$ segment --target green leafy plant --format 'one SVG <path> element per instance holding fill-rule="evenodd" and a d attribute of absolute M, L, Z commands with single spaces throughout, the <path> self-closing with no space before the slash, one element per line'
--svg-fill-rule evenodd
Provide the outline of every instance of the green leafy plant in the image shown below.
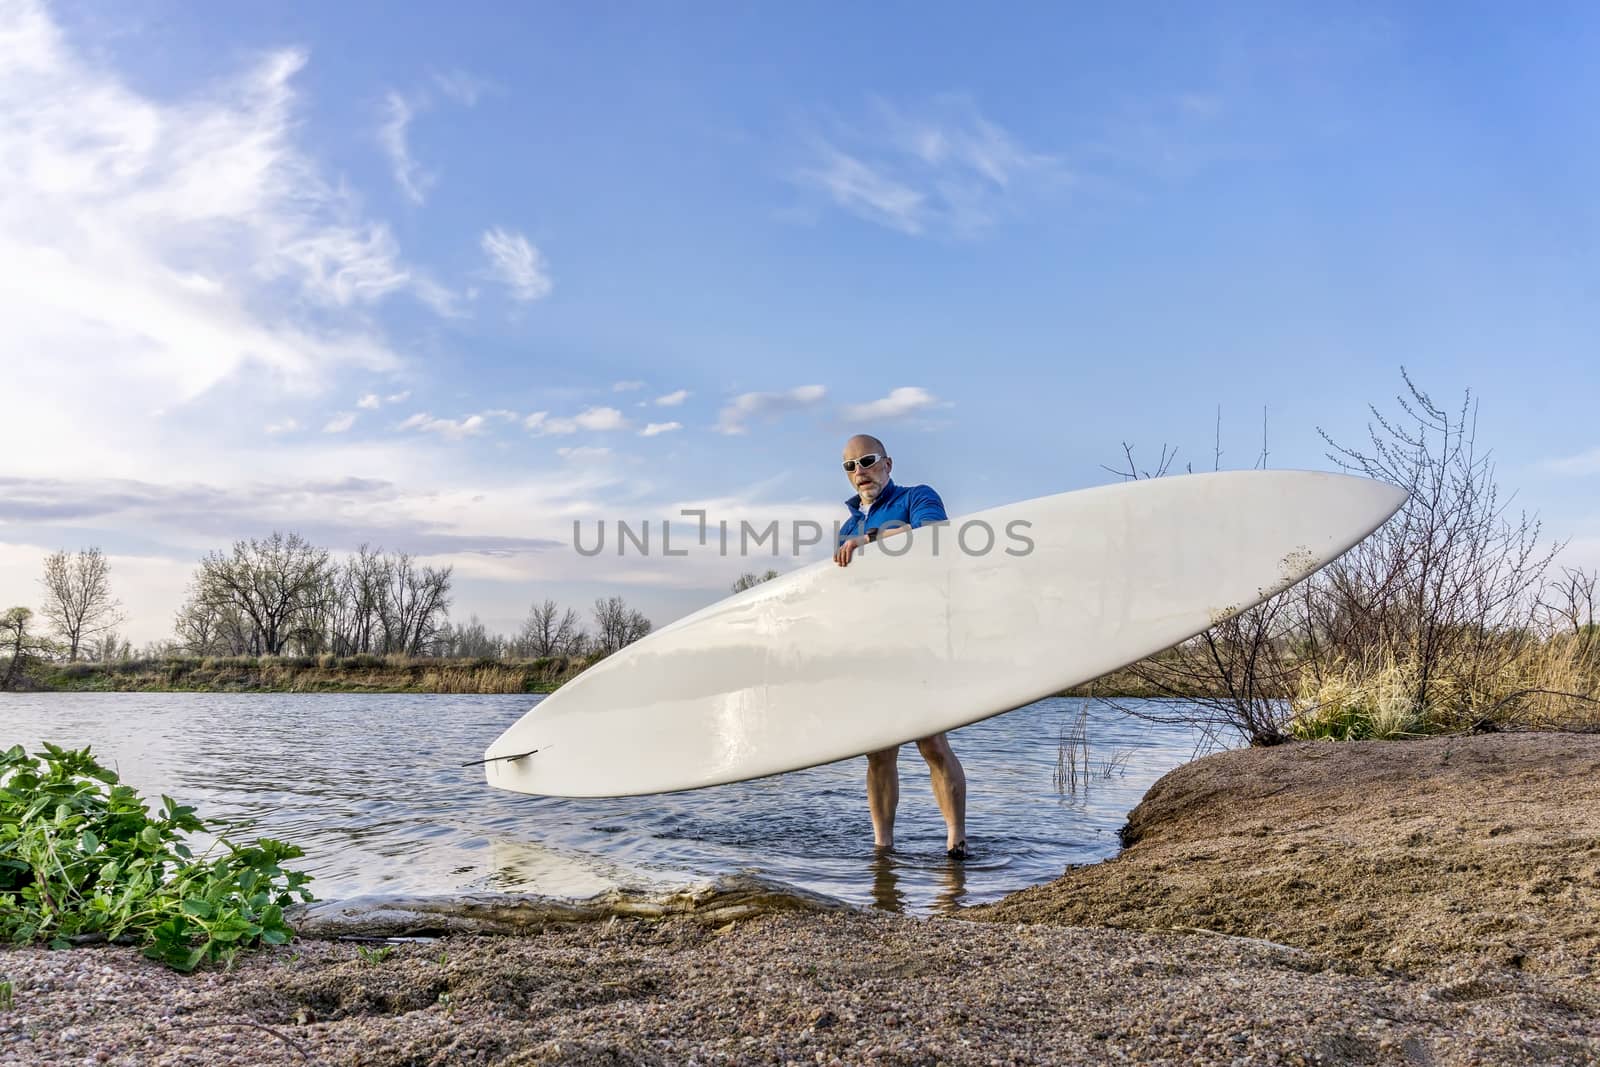
<path fill-rule="evenodd" d="M 304 855 L 299 847 L 266 837 L 241 846 L 222 837 L 225 825 L 201 820 L 193 809 L 165 796 L 155 814 L 137 792 L 91 756 L 90 749 L 70 750 L 49 744 L 31 758 L 19 745 L 0 753 L 0 937 L 16 943 L 45 942 L 56 948 L 102 939 L 139 943 L 148 955 L 186 973 L 207 961 L 230 962 L 241 947 L 286 943 L 294 934 L 283 917 L 284 906 L 313 899 L 305 873 L 285 869 L 281 864 Z M 185 839 L 191 833 L 214 835 L 214 844 L 197 856 Z"/>
<path fill-rule="evenodd" d="M 395 946 L 387 945 L 380 947 L 369 947 L 365 945 L 357 945 L 357 953 L 365 963 L 373 965 L 380 964 L 394 953 Z"/>

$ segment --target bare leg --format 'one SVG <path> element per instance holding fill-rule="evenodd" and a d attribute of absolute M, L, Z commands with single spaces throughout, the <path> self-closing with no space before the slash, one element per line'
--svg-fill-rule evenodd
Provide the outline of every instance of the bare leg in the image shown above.
<path fill-rule="evenodd" d="M 875 845 L 881 848 L 893 847 L 893 829 L 899 791 L 898 769 L 897 764 L 898 746 L 868 753 L 868 766 L 867 781 L 869 808 L 873 825 Z"/>
<path fill-rule="evenodd" d="M 949 744 L 944 733 L 917 741 L 919 750 L 929 766 L 933 792 L 947 826 L 947 850 L 965 842 L 966 780 L 962 766 Z"/>

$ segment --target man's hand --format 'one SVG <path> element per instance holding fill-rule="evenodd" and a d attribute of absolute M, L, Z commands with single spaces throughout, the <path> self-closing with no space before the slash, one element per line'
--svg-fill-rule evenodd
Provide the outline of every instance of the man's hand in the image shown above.
<path fill-rule="evenodd" d="M 859 535 L 843 541 L 836 551 L 834 557 L 835 562 L 840 566 L 847 566 L 850 562 L 856 549 L 869 543 L 869 538 L 865 535 Z"/>

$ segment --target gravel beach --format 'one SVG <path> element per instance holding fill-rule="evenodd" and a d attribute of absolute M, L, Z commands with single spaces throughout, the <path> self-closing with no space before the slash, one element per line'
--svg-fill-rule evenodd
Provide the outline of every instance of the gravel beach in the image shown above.
<path fill-rule="evenodd" d="M 1129 848 L 1118 858 L 955 917 L 920 919 L 836 909 L 774 910 L 727 922 L 728 911 L 548 923 L 529 937 L 452 936 L 400 944 L 379 960 L 349 942 L 308 939 L 246 956 L 233 971 L 179 976 L 122 947 L 4 950 L 0 974 L 14 984 L 14 1003 L 0 1011 L 0 1064 L 378 1064 L 713 1063 L 1600 1064 L 1600 735 L 1526 734 L 1367 744 L 1312 744 L 1217 754 L 1168 774 L 1129 818 Z"/>

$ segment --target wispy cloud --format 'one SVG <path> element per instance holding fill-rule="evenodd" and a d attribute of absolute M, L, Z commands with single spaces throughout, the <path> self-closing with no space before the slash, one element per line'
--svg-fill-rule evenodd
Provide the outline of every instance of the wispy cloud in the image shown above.
<path fill-rule="evenodd" d="M 473 414 L 460 419 L 436 418 L 427 413 L 417 413 L 402 421 L 396 428 L 402 431 L 412 431 L 437 434 L 449 440 L 459 440 L 472 436 L 477 436 L 483 433 L 487 423 L 487 416 L 483 414 Z"/>
<path fill-rule="evenodd" d="M 490 87 L 490 83 L 460 69 L 456 69 L 446 72 L 434 72 L 430 79 L 435 87 L 447 97 L 467 107 L 475 106 L 479 99 Z"/>
<path fill-rule="evenodd" d="M 660 423 L 651 422 L 638 432 L 640 436 L 650 437 L 679 430 L 682 428 L 682 424 L 676 421 Z"/>
<path fill-rule="evenodd" d="M 521 234 L 497 227 L 483 233 L 480 244 L 490 262 L 491 275 L 506 285 L 515 299 L 521 302 L 531 302 L 547 296 L 552 288 L 552 281 L 544 255 Z"/>
<path fill-rule="evenodd" d="M 757 417 L 768 417 L 817 405 L 826 398 L 826 388 L 821 385 L 806 385 L 779 392 L 749 392 L 737 396 L 720 411 L 716 430 L 726 434 L 741 434 L 746 432 L 748 422 Z"/>
<path fill-rule="evenodd" d="M 1586 476 L 1600 473 L 1600 446 L 1573 455 L 1548 459 L 1537 464 L 1542 469 L 1553 474 L 1567 476 Z"/>
<path fill-rule="evenodd" d="M 264 425 L 264 432 L 270 435 L 278 435 L 293 432 L 300 429 L 301 425 L 295 417 L 289 417 L 282 420 Z"/>
<path fill-rule="evenodd" d="M 612 390 L 615 392 L 625 392 L 636 391 L 644 388 L 646 382 L 639 380 L 626 380 L 613 383 Z"/>
<path fill-rule="evenodd" d="M 343 433 L 352 428 L 357 419 L 357 414 L 353 412 L 343 412 L 337 414 L 328 420 L 323 427 L 323 432 L 331 434 Z"/>
<path fill-rule="evenodd" d="M 673 407 L 682 405 L 690 394 L 687 389 L 680 389 L 655 398 L 655 405 Z"/>
<path fill-rule="evenodd" d="M 619 409 L 606 406 L 590 407 L 573 417 L 551 417 L 547 411 L 533 412 L 522 421 L 528 430 L 541 435 L 563 435 L 575 433 L 581 430 L 601 432 L 626 428 L 627 420 Z"/>
<path fill-rule="evenodd" d="M 408 133 L 409 127 L 415 115 L 413 105 L 398 92 L 391 91 L 385 96 L 384 117 L 377 136 L 389 160 L 394 180 L 404 195 L 412 202 L 419 205 L 425 201 L 426 190 L 434 183 L 434 176 L 425 171 L 411 154 Z"/>
<path fill-rule="evenodd" d="M 603 446 L 565 446 L 557 449 L 557 454 L 563 458 L 571 460 L 590 459 L 605 457 L 611 453 L 611 449 Z"/>
<path fill-rule="evenodd" d="M 208 394 L 245 389 L 257 403 L 321 392 L 351 370 L 393 371 L 403 364 L 369 310 L 401 292 L 414 292 L 423 274 L 406 263 L 391 231 L 303 151 L 298 137 L 303 120 L 295 83 L 308 58 L 295 49 L 273 52 L 206 90 L 175 100 L 155 98 L 126 84 L 104 62 L 84 59 L 44 5 L 13 0 L 0 5 L 0 199 L 0 364 L 8 367 L 7 388 L 32 399 L 0 423 L 0 449 L 14 470 L 44 468 L 22 457 L 25 443 L 45 437 L 74 443 L 48 457 L 51 471 L 105 469 L 96 457 L 116 456 L 119 467 L 134 461 L 127 442 L 153 440 L 146 422 L 157 411 L 200 427 Z"/>
<path fill-rule="evenodd" d="M 859 421 L 897 419 L 936 407 L 949 406 L 921 387 L 906 386 L 893 389 L 887 396 L 869 402 L 845 407 L 842 413 L 846 419 Z"/>
<path fill-rule="evenodd" d="M 923 193 L 886 175 L 867 163 L 826 143 L 821 149 L 825 157 L 819 166 L 800 171 L 802 181 L 826 192 L 835 204 L 865 219 L 910 235 L 922 234 L 928 223 L 927 198 Z"/>
<path fill-rule="evenodd" d="M 877 100 L 868 121 L 813 139 L 813 162 L 795 171 L 798 183 L 824 193 L 835 206 L 879 225 L 905 234 L 974 237 L 1014 211 L 1025 197 L 1063 183 L 1069 175 L 1059 159 L 1027 149 L 1013 134 L 982 114 L 969 96 L 947 93 L 912 109 Z"/>

